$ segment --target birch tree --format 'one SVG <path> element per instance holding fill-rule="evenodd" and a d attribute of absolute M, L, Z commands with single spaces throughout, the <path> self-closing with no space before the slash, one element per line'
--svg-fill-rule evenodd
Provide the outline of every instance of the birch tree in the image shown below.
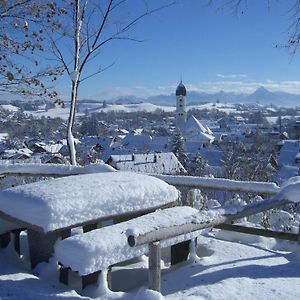
<path fill-rule="evenodd" d="M 57 29 L 53 32 L 48 30 L 48 37 L 51 43 L 52 51 L 56 60 L 61 64 L 71 80 L 70 110 L 67 128 L 67 140 L 70 156 L 71 165 L 76 165 L 76 148 L 75 148 L 73 131 L 79 88 L 82 82 L 102 72 L 112 65 L 109 63 L 101 67 L 97 59 L 102 49 L 115 41 L 142 41 L 131 35 L 133 28 L 146 17 L 151 15 L 156 12 L 173 4 L 173 2 L 168 0 L 159 1 L 159 6 L 153 7 L 153 2 L 139 1 L 135 1 L 133 6 L 133 2 L 129 0 L 107 0 L 103 1 L 81 0 L 68 1 L 64 1 L 66 14 L 62 27 Z M 98 67 L 92 72 L 87 74 L 87 66 L 92 64 Z"/>
<path fill-rule="evenodd" d="M 53 89 L 49 88 L 51 81 L 55 81 L 56 77 L 60 74 L 60 69 L 53 67 L 53 64 L 48 66 L 44 61 L 45 42 L 42 27 L 54 27 L 58 24 L 54 24 L 53 15 L 60 16 L 61 12 L 53 9 L 50 1 L 10 0 L 11 1 L 0 0 L 0 92 L 14 94 L 23 96 L 36 96 L 46 98 L 56 99 L 57 94 Z"/>

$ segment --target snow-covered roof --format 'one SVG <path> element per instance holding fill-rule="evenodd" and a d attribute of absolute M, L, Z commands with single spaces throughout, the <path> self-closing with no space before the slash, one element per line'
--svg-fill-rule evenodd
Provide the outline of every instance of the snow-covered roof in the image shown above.
<path fill-rule="evenodd" d="M 279 165 L 283 166 L 284 165 L 296 165 L 295 160 L 296 155 L 300 152 L 300 141 L 298 140 L 284 140 L 283 143 L 282 148 L 281 146 L 280 153 L 278 159 L 278 161 Z"/>
<path fill-rule="evenodd" d="M 23 148 L 19 149 L 10 149 L 4 150 L 4 151 L 1 156 L 4 159 L 12 159 L 25 158 L 29 158 L 33 153 L 30 149 L 26 148 Z"/>
<path fill-rule="evenodd" d="M 207 125 L 203 125 L 198 119 L 196 119 L 192 114 L 187 121 L 187 122 L 181 125 L 180 129 L 183 135 L 186 139 L 187 141 L 189 140 L 197 142 L 211 142 L 215 139 L 212 132 Z"/>
<path fill-rule="evenodd" d="M 201 122 L 192 115 L 188 118 L 188 119 L 186 123 L 181 126 L 181 130 L 185 132 L 192 129 L 205 133 L 207 132 L 207 130 L 205 126 L 201 124 Z"/>
<path fill-rule="evenodd" d="M 0 133 L 0 141 L 7 139 L 9 135 L 7 134 L 9 133 Z"/>
<path fill-rule="evenodd" d="M 178 192 L 175 187 L 171 186 L 159 179 L 145 175 L 126 172 L 110 172 L 106 173 L 89 174 L 65 177 L 46 181 L 37 182 L 8 189 L 0 192 L 0 212 L 28 226 L 32 225 L 37 230 L 47 232 L 69 227 L 79 226 L 87 222 L 130 212 L 148 209 L 158 207 L 176 201 L 178 197 Z"/>
<path fill-rule="evenodd" d="M 184 168 L 175 155 L 171 151 L 166 153 L 157 153 L 137 154 L 111 155 L 109 160 L 109 164 L 119 170 L 128 171 L 133 171 L 141 173 L 164 174 L 168 174 L 172 175 L 181 174 L 186 172 Z"/>

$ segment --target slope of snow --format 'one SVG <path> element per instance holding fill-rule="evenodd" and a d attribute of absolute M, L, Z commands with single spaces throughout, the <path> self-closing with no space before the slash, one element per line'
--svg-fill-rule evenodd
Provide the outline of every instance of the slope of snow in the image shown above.
<path fill-rule="evenodd" d="M 23 112 L 27 115 L 31 115 L 37 118 L 47 117 L 52 118 L 60 118 L 64 120 L 68 120 L 70 111 L 70 108 L 68 107 L 63 108 L 59 107 L 54 107 L 56 108 L 52 108 L 46 111 L 42 110 L 43 111 L 25 111 Z M 80 113 L 76 113 L 76 116 L 82 116 L 84 115 Z"/>
<path fill-rule="evenodd" d="M 137 284 L 137 289 L 125 293 L 121 292 L 109 292 L 101 286 L 90 288 L 83 294 L 91 294 L 93 298 L 81 296 L 71 289 L 57 283 L 57 277 L 47 275 L 46 270 L 51 268 L 50 264 L 41 265 L 39 272 L 41 279 L 31 274 L 15 255 L 10 254 L 11 249 L 0 249 L 0 298 L 18 300 L 37 300 L 60 299 L 76 300 L 83 299 L 111 300 L 115 299 L 126 300 L 177 300 L 224 299 L 249 300 L 256 299 L 260 300 L 271 299 L 300 299 L 300 278 L 299 274 L 300 262 L 299 244 L 243 234 L 215 230 L 198 238 L 198 245 L 196 249 L 199 258 L 188 262 L 179 268 L 174 268 L 169 271 L 163 270 L 162 279 L 162 295 L 146 289 L 147 283 L 147 269 L 144 267 L 128 272 L 124 268 L 119 277 L 119 273 L 113 274 L 113 278 L 119 278 L 122 282 L 143 280 L 144 288 Z"/>
<path fill-rule="evenodd" d="M 250 299 L 299 299 L 300 295 L 300 290 L 298 287 L 300 283 L 299 269 L 300 265 L 299 245 L 282 242 L 277 242 L 273 239 L 249 236 L 244 234 L 239 234 L 223 231 L 220 233 L 216 232 L 205 237 L 200 237 L 198 253 L 201 257 L 196 263 L 189 265 L 170 273 L 163 277 L 162 286 L 162 293 L 165 297 L 165 299 L 172 300 L 186 299 L 190 300 L 199 299 Z M 230 241 L 222 241 L 214 239 L 214 235 Z M 251 243 L 248 246 L 242 243 Z M 229 240 L 237 240 L 234 242 Z M 290 252 L 294 249 L 294 253 Z"/>
<path fill-rule="evenodd" d="M 153 112 L 158 109 L 160 109 L 167 112 L 171 112 L 175 111 L 175 107 L 173 106 L 160 106 L 149 103 L 141 103 L 137 104 L 125 104 L 121 105 L 113 104 L 108 105 L 106 108 L 100 108 L 99 111 L 107 112 L 110 111 L 117 111 L 132 112 L 145 111 L 149 112 Z M 174 102 L 175 104 L 175 99 Z"/>

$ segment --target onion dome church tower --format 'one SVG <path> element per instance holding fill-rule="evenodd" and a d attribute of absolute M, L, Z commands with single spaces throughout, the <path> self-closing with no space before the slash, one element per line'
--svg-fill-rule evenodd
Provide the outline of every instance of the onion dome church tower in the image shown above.
<path fill-rule="evenodd" d="M 176 90 L 176 117 L 177 125 L 180 125 L 185 123 L 187 119 L 186 104 L 186 89 L 181 80 Z"/>

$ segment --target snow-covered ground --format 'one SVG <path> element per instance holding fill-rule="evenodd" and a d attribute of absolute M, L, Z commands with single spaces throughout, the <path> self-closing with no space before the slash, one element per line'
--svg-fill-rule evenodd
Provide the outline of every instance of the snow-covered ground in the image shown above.
<path fill-rule="evenodd" d="M 300 248 L 299 244 L 243 234 L 215 230 L 199 236 L 197 250 L 198 257 L 190 260 L 179 267 L 175 267 L 171 270 L 166 269 L 162 261 L 163 272 L 162 277 L 162 295 L 146 289 L 147 283 L 147 274 L 146 261 L 142 260 L 136 264 L 134 269 L 129 270 L 125 267 L 119 267 L 113 273 L 113 278 L 118 279 L 119 285 L 130 286 L 131 290 L 124 292 L 108 292 L 104 286 L 88 288 L 83 295 L 79 295 L 73 290 L 58 283 L 55 277 L 55 263 L 41 264 L 34 271 L 39 274 L 40 278 L 32 274 L 26 264 L 11 252 L 10 248 L 0 249 L 0 299 L 20 299 L 24 300 L 31 299 L 45 300 L 52 299 L 118 299 L 127 300 L 131 299 L 140 300 L 166 299 L 170 300 L 189 299 L 187 300 L 203 299 L 300 299 L 300 276 L 299 272 L 300 262 Z M 25 236 L 22 236 L 23 245 Z M 117 289 L 116 283 L 113 287 Z"/>
<path fill-rule="evenodd" d="M 168 106 L 158 105 L 142 102 L 144 103 L 132 104 L 108 104 L 104 109 L 102 104 L 97 104 L 89 105 L 81 104 L 77 116 L 83 116 L 87 110 L 89 113 L 104 112 L 114 111 L 133 112 L 141 112 L 139 111 L 153 112 L 158 109 L 167 112 L 174 112 L 177 108 L 174 106 Z M 41 118 L 42 116 L 47 117 L 54 118 L 58 117 L 64 120 L 67 120 L 69 116 L 69 107 L 67 106 L 64 108 L 58 107 L 52 108 L 46 111 L 45 110 L 35 111 L 24 111 L 28 115 L 33 115 L 34 117 Z M 228 114 L 237 112 L 235 105 L 231 104 L 219 103 L 208 103 L 196 105 L 187 106 L 187 110 L 196 109 L 202 110 L 206 109 L 210 110 L 215 109 L 224 112 Z"/>
<path fill-rule="evenodd" d="M 67 120 L 69 116 L 70 107 L 63 108 L 59 107 L 54 107 L 56 108 L 52 108 L 46 111 L 47 110 L 31 111 L 25 111 L 23 112 L 27 115 L 31 115 L 37 118 L 47 117 L 52 118 L 60 118 L 64 120 Z M 78 113 L 76 113 L 76 116 L 81 116 L 84 114 Z"/>

